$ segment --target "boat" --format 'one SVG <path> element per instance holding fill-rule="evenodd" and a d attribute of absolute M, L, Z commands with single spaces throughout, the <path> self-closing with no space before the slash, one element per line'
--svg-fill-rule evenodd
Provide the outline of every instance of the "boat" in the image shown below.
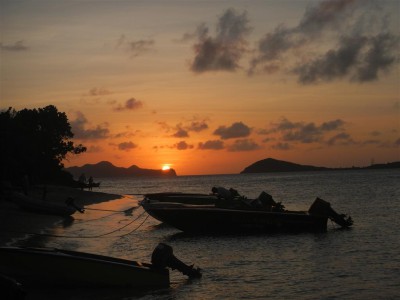
<path fill-rule="evenodd" d="M 236 201 L 232 201 L 233 205 L 217 202 L 216 204 L 200 205 L 180 203 L 151 201 L 152 200 L 145 199 L 140 203 L 147 213 L 158 220 L 185 232 L 196 233 L 250 232 L 293 231 L 327 231 L 327 220 L 331 219 L 342 227 L 347 228 L 352 226 L 353 222 L 351 218 L 337 213 L 332 209 L 329 203 L 319 198 L 316 199 L 308 211 L 294 211 L 286 210 L 282 204 L 278 203 L 274 206 L 264 207 L 253 203 L 257 203 L 256 199 L 251 200 L 245 199 Z"/>
<path fill-rule="evenodd" d="M 152 257 L 152 263 L 142 263 L 129 260 L 82 252 L 50 248 L 0 247 L 0 273 L 16 279 L 25 287 L 38 287 L 42 286 L 49 287 L 103 287 L 114 288 L 118 287 L 144 289 L 153 288 L 168 288 L 170 283 L 168 267 L 179 270 L 191 278 L 201 277 L 200 269 L 185 265 L 173 255 L 172 248 L 164 244 L 159 244 L 153 252 Z"/>
<path fill-rule="evenodd" d="M 149 201 L 170 202 L 190 204 L 215 204 L 218 199 L 216 195 L 210 194 L 193 193 L 171 192 L 162 192 L 160 193 L 149 193 L 144 195 L 144 200 Z"/>
<path fill-rule="evenodd" d="M 13 202 L 17 204 L 21 209 L 29 211 L 38 213 L 56 215 L 66 217 L 70 216 L 79 210 L 82 214 L 84 210 L 75 205 L 72 198 L 69 198 L 63 203 L 54 202 L 41 199 L 34 198 L 19 192 L 14 192 L 10 198 Z"/>

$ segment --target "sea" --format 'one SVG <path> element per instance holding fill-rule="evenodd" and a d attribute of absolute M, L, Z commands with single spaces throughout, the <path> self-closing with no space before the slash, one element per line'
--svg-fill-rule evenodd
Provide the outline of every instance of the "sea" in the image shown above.
<path fill-rule="evenodd" d="M 175 256 L 188 264 L 193 264 L 202 269 L 203 278 L 190 280 L 176 270 L 171 272 L 171 288 L 146 291 L 123 289 L 76 289 L 72 287 L 64 290 L 38 289 L 29 293 L 26 299 L 95 299 L 99 300 L 160 299 L 359 299 L 400 299 L 400 169 L 388 170 L 359 170 L 316 172 L 186 176 L 156 179 L 152 178 L 102 178 L 100 188 L 95 191 L 126 195 L 121 199 L 87 206 L 86 214 L 76 214 L 73 221 L 58 223 L 45 231 L 53 236 L 37 236 L 18 241 L 17 244 L 59 248 L 94 253 L 144 262 L 150 262 L 152 250 L 160 243 L 165 243 L 173 247 Z M 249 198 L 255 198 L 264 190 L 290 210 L 307 210 L 317 196 L 325 200 L 339 213 L 350 215 L 355 222 L 352 228 L 343 230 L 329 220 L 327 233 L 288 233 L 209 235 L 192 235 L 183 233 L 148 216 L 139 203 L 145 193 L 176 191 L 183 192 L 210 193 L 213 186 L 233 188 Z M 124 212 L 133 207 L 132 214 Z"/>

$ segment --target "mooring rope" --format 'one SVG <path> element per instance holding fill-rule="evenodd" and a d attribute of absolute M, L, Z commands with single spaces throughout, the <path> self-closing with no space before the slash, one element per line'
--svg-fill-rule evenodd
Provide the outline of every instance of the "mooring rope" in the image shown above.
<path fill-rule="evenodd" d="M 26 232 L 9 230 L 8 232 L 13 233 L 17 233 L 30 235 L 34 235 L 47 237 L 64 238 L 80 238 L 84 239 L 89 238 L 112 238 L 123 237 L 132 233 L 139 229 L 145 222 L 148 219 L 149 215 L 147 215 L 145 219 L 135 228 L 129 232 L 128 233 L 115 236 L 106 236 L 121 230 L 127 227 L 136 221 L 146 213 L 146 211 L 143 211 L 142 213 L 133 220 L 127 224 L 113 231 L 98 235 L 86 236 L 79 236 L 63 235 L 59 235 L 43 233 Z"/>
<path fill-rule="evenodd" d="M 132 212 L 134 210 L 140 207 L 138 206 L 136 207 L 132 207 L 126 210 L 121 211 L 113 210 L 108 210 L 89 208 L 83 208 L 86 210 L 104 211 L 107 212 L 115 212 L 113 213 L 108 215 L 102 216 L 98 218 L 90 219 L 84 220 L 86 219 L 74 219 L 76 220 L 78 224 L 87 223 L 87 222 L 96 221 L 113 216 L 118 214 L 123 213 L 126 215 L 130 215 Z"/>
<path fill-rule="evenodd" d="M 139 208 L 137 207 L 132 207 L 128 209 L 122 211 L 114 210 L 104 209 L 100 209 L 84 207 L 83 209 L 85 210 L 102 211 L 107 212 L 124 213 L 129 213 L 133 211 L 133 210 Z"/>

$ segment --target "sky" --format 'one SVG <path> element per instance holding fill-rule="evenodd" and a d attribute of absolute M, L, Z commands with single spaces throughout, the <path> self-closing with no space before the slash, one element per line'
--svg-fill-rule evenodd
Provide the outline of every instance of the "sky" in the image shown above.
<path fill-rule="evenodd" d="M 224 174 L 238 173 L 253 162 L 270 157 L 301 164 L 330 167 L 368 166 L 372 163 L 400 161 L 400 77 L 399 66 L 400 0 L 373 1 L 369 0 L 248 0 L 244 1 L 178 0 L 163 1 L 91 0 L 0 0 L 0 108 L 30 109 L 55 105 L 59 111 L 66 113 L 74 134 L 73 143 L 86 145 L 88 152 L 75 156 L 70 154 L 64 162 L 65 167 L 96 163 L 105 160 L 121 167 L 136 165 L 142 168 L 159 169 L 166 165 L 174 169 L 178 175 Z"/>

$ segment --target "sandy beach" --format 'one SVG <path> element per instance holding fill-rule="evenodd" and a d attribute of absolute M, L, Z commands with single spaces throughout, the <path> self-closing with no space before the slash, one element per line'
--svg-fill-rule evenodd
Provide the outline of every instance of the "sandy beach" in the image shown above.
<path fill-rule="evenodd" d="M 12 202 L 11 198 L 5 194 L 0 199 L 0 246 L 6 246 L 15 245 L 18 240 L 29 236 L 25 233 L 40 233 L 47 228 L 53 227 L 57 223 L 65 222 L 65 218 L 58 216 L 34 213 L 20 209 L 16 204 Z M 60 186 L 46 186 L 46 201 L 62 203 L 70 197 L 74 199 L 75 204 L 80 207 L 87 205 L 123 198 L 121 195 L 111 194 L 94 191 L 81 190 L 76 188 L 72 188 Z M 44 187 L 37 187 L 29 190 L 29 196 L 39 199 L 42 199 Z"/>

